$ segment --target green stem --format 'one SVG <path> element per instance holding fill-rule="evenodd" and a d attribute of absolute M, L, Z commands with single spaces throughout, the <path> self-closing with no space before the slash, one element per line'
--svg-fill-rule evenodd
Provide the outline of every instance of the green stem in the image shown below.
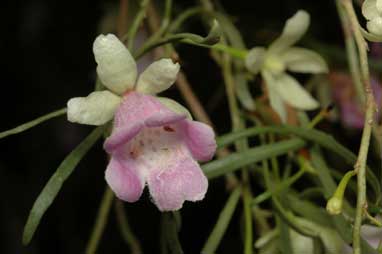
<path fill-rule="evenodd" d="M 343 198 L 345 190 L 346 190 L 347 185 L 350 180 L 355 174 L 356 173 L 352 170 L 353 171 L 348 171 L 344 176 L 340 182 L 338 188 L 337 188 L 335 193 L 334 196 L 338 197 Z"/>
<path fill-rule="evenodd" d="M 45 115 L 28 122 L 16 127 L 6 131 L 0 132 L 0 139 L 8 136 L 20 133 L 29 129 L 39 124 L 51 119 L 62 115 L 66 113 L 68 109 L 64 108 L 59 110 L 58 110 Z"/>
<path fill-rule="evenodd" d="M 241 49 L 236 48 L 232 47 L 222 44 L 216 44 L 211 46 L 211 48 L 214 50 L 220 51 L 228 54 L 239 59 L 244 60 L 247 54 L 247 50 Z"/>
<path fill-rule="evenodd" d="M 330 110 L 329 108 L 324 108 L 326 109 L 323 109 L 311 120 L 307 126 L 308 129 L 312 129 L 313 128 L 325 118 L 328 114 Z"/>
<path fill-rule="evenodd" d="M 370 85 L 370 80 L 367 53 L 367 45 L 359 28 L 360 26 L 351 0 L 341 0 L 349 19 L 350 24 L 358 49 L 362 79 L 366 96 L 366 109 L 364 125 L 360 147 L 356 164 L 355 163 L 354 169 L 357 174 L 357 203 L 353 234 L 353 250 L 354 254 L 361 254 L 361 239 L 360 235 L 364 208 L 367 206 L 366 193 L 366 164 L 374 117 L 375 109 L 375 104 L 373 94 Z"/>
<path fill-rule="evenodd" d="M 110 210 L 114 196 L 114 195 L 111 189 L 107 186 L 102 199 L 95 222 L 93 228 L 92 233 L 88 242 L 85 253 L 88 254 L 92 254 L 96 253 L 99 241 L 106 226 Z"/>
<path fill-rule="evenodd" d="M 142 254 L 142 250 L 140 244 L 138 240 L 131 229 L 126 216 L 124 209 L 123 202 L 117 199 L 116 199 L 114 203 L 115 207 L 116 216 L 118 224 L 119 229 L 123 238 L 127 244 L 131 249 L 131 253 L 134 254 Z"/>
<path fill-rule="evenodd" d="M 137 14 L 134 18 L 134 20 L 127 34 L 128 36 L 129 41 L 128 42 L 128 48 L 131 52 L 133 50 L 134 46 L 134 39 L 137 32 L 141 23 L 145 17 L 146 13 L 147 5 L 148 7 L 149 0 L 142 0 L 140 6 L 140 8 Z"/>
<path fill-rule="evenodd" d="M 371 222 L 378 227 L 382 227 L 382 222 L 378 220 L 369 214 L 369 213 L 366 208 L 365 208 L 364 212 L 366 216 L 370 221 Z"/>
<path fill-rule="evenodd" d="M 229 55 L 225 54 L 222 59 L 223 59 L 222 64 L 223 76 L 226 86 L 226 91 L 228 99 L 233 131 L 241 130 L 245 127 L 243 121 L 242 121 L 235 94 L 235 83 L 234 79 L 232 75 L 232 70 L 231 59 Z M 244 209 L 245 227 L 244 254 L 252 254 L 253 246 L 253 229 L 252 220 L 251 203 L 252 197 L 251 197 L 249 177 L 248 169 L 244 168 L 242 171 L 243 191 L 243 201 Z M 236 149 L 240 152 L 245 151 L 248 147 L 247 139 L 235 142 Z"/>
<path fill-rule="evenodd" d="M 243 191 L 244 214 L 245 222 L 245 233 L 244 250 L 244 254 L 252 254 L 253 252 L 253 224 L 251 206 L 252 195 L 250 189 L 249 183 L 244 182 Z M 243 169 L 243 175 L 246 171 L 247 176 L 245 177 L 249 178 L 248 174 L 247 169 Z"/>
<path fill-rule="evenodd" d="M 172 23 L 169 27 L 168 31 L 171 33 L 173 33 L 178 30 L 187 19 L 191 18 L 191 17 L 204 12 L 203 8 L 199 7 L 194 7 L 186 10 L 180 14 L 178 16 Z"/>
<path fill-rule="evenodd" d="M 347 17 L 343 6 L 336 0 L 337 9 L 341 22 L 343 30 L 346 50 L 348 60 L 349 68 L 355 87 L 359 101 L 364 105 L 365 99 L 365 94 L 363 90 L 359 63 L 359 59 L 357 54 L 357 50 L 352 32 L 350 26 L 348 17 Z"/>
<path fill-rule="evenodd" d="M 138 55 L 142 55 L 149 50 L 156 47 L 161 45 L 162 44 L 157 44 L 166 41 L 164 40 L 160 40 L 161 37 L 165 34 L 167 29 L 168 29 L 171 17 L 171 12 L 172 0 L 166 0 L 165 4 L 165 8 L 163 18 L 160 26 L 157 30 L 145 43 L 139 50 Z M 168 39 L 169 43 L 172 40 Z"/>
<path fill-rule="evenodd" d="M 162 213 L 162 233 L 164 238 L 164 242 L 163 242 L 161 247 L 163 253 L 180 254 L 184 254 L 178 237 L 178 227 L 177 222 L 175 216 L 175 212 L 166 212 Z"/>
<path fill-rule="evenodd" d="M 203 248 L 201 253 L 206 254 L 211 254 L 215 253 L 225 233 L 233 215 L 236 207 L 241 195 L 242 190 L 240 185 L 230 194 L 230 196 L 227 201 L 225 206 L 219 215 L 218 219 L 214 228 L 207 240 Z"/>
<path fill-rule="evenodd" d="M 209 45 L 197 43 L 194 42 L 189 40 L 183 40 L 182 43 L 190 44 L 190 45 L 202 47 L 207 48 L 225 53 L 229 55 L 238 59 L 244 60 L 247 54 L 247 50 L 237 48 L 233 47 L 220 43 L 215 44 L 213 45 Z"/>
<path fill-rule="evenodd" d="M 326 208 L 329 213 L 333 215 L 336 215 L 341 213 L 342 211 L 343 199 L 346 188 L 348 183 L 352 176 L 356 175 L 353 169 L 352 171 L 348 171 L 341 180 L 333 196 L 328 200 Z"/>
<path fill-rule="evenodd" d="M 165 6 L 164 13 L 162 21 L 162 28 L 164 32 L 168 27 L 170 23 L 171 17 L 172 2 L 174 2 L 171 0 L 165 0 Z"/>
<path fill-rule="evenodd" d="M 204 43 L 206 38 L 195 34 L 189 33 L 181 33 L 169 35 L 161 39 L 160 38 L 161 33 L 156 33 L 140 48 L 133 54 L 136 59 L 140 57 L 149 51 L 157 47 L 161 46 L 165 44 L 178 42 L 200 47 L 207 48 L 225 53 L 231 56 L 239 59 L 244 60 L 247 54 L 247 51 L 243 49 L 240 49 L 219 43 L 211 45 Z"/>

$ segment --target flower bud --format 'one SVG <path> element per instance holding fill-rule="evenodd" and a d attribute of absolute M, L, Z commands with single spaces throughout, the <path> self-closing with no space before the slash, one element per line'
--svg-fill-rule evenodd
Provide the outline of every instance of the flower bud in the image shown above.
<path fill-rule="evenodd" d="M 341 213 L 342 211 L 342 207 L 343 201 L 342 199 L 335 196 L 333 196 L 333 197 L 329 199 L 326 206 L 326 210 L 327 210 L 329 214 L 333 215 L 337 215 Z"/>

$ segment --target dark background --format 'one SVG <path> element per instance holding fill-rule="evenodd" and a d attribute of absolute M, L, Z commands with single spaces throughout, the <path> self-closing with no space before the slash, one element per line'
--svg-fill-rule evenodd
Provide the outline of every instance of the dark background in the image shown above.
<path fill-rule="evenodd" d="M 92 43 L 97 34 L 100 21 L 108 7 L 117 3 L 112 1 L 72 1 L 25 0 L 3 2 L 0 11 L 0 83 L 1 89 L 0 112 L 1 120 L 0 131 L 8 129 L 52 111 L 62 108 L 71 97 L 86 96 L 94 88 L 95 74 L 95 64 L 92 52 Z M 0 140 L 0 253 L 8 254 L 21 253 L 83 253 L 105 185 L 104 174 L 106 159 L 100 142 L 89 152 L 66 183 L 54 203 L 45 215 L 29 247 L 22 246 L 21 241 L 23 227 L 34 201 L 46 182 L 66 155 L 81 141 L 92 128 L 70 123 L 62 116 L 20 134 Z M 226 1 L 221 3 L 242 31 L 248 47 L 265 44 L 281 31 L 284 21 L 300 9 L 305 9 L 312 14 L 312 23 L 307 36 L 323 43 L 341 46 L 342 32 L 337 19 L 334 1 L 279 0 L 267 1 Z M 220 133 L 228 132 L 230 128 L 224 96 L 216 106 L 207 103 L 211 97 L 220 91 L 221 81 L 219 70 L 210 59 L 207 50 L 188 46 L 179 46 L 183 67 L 197 94 L 207 106 L 210 115 Z M 185 253 L 199 253 L 227 197 L 223 180 L 213 180 L 205 201 L 196 204 L 186 203 L 182 213 L 183 222 L 180 237 Z M 126 204 L 126 210 L 133 229 L 142 243 L 145 253 L 156 253 L 159 245 L 159 222 L 160 214 L 145 192 L 144 198 L 134 204 Z M 103 238 L 97 253 L 129 253 L 120 235 L 112 212 Z M 217 253 L 237 253 L 241 252 L 240 210 L 231 225 Z M 192 21 L 187 29 L 191 32 L 204 34 L 203 25 Z M 195 1 L 174 1 L 176 9 L 180 10 L 197 2 Z M 181 99 L 174 87 L 168 94 L 176 99 Z"/>

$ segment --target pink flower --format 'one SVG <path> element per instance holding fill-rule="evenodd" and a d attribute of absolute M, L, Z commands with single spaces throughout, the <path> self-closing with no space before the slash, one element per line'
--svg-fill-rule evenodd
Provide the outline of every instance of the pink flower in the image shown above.
<path fill-rule="evenodd" d="M 167 98 L 156 97 L 155 94 L 167 89 L 174 83 L 180 65 L 172 63 L 171 59 L 161 59 L 151 64 L 137 78 L 137 66 L 130 53 L 120 41 L 113 35 L 101 36 L 95 40 L 93 50 L 98 64 L 97 71 L 102 82 L 109 90 L 93 92 L 87 97 L 72 98 L 68 103 L 68 117 L 69 121 L 85 124 L 100 125 L 106 123 L 114 117 L 113 131 L 104 144 L 104 149 L 110 154 L 111 158 L 105 173 L 105 179 L 118 198 L 132 203 L 139 199 L 147 182 L 153 201 L 161 211 L 168 211 L 177 210 L 181 208 L 185 200 L 198 201 L 204 199 L 208 186 L 208 181 L 197 161 L 207 161 L 213 158 L 216 148 L 215 135 L 211 127 L 202 123 L 193 121 L 188 111 L 178 103 Z"/>
<path fill-rule="evenodd" d="M 186 119 L 185 115 L 177 114 L 164 107 L 155 97 L 134 92 L 130 92 L 125 95 L 122 102 L 115 115 L 114 128 L 110 137 L 105 141 L 104 148 L 112 156 L 106 171 L 106 180 L 114 192 L 120 199 L 130 202 L 139 200 L 146 182 L 154 202 L 161 211 L 175 210 L 180 209 L 185 200 L 196 201 L 203 199 L 208 187 L 207 179 L 201 170 L 196 160 L 203 161 L 211 160 L 216 148 L 214 133 L 210 127 L 202 123 Z"/>
<path fill-rule="evenodd" d="M 338 103 L 340 110 L 340 116 L 343 124 L 347 127 L 358 129 L 362 129 L 364 124 L 364 112 L 362 108 L 357 101 L 357 97 L 351 77 L 347 74 L 339 72 L 334 72 L 329 76 L 333 86 L 333 96 L 334 100 Z M 377 108 L 380 108 L 382 104 L 382 89 L 379 82 L 375 77 L 371 76 L 370 83 L 371 81 L 371 85 L 377 106 Z"/>

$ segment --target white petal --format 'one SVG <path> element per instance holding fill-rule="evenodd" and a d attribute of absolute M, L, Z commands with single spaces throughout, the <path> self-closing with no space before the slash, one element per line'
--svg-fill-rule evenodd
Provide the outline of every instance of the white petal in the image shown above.
<path fill-rule="evenodd" d="M 188 109 L 184 107 L 184 106 L 173 100 L 165 97 L 157 97 L 158 100 L 166 107 L 174 112 L 179 114 L 186 115 L 188 119 L 192 120 L 192 116 Z"/>
<path fill-rule="evenodd" d="M 376 17 L 367 22 L 367 28 L 369 32 L 373 34 L 378 36 L 382 36 L 382 17 Z"/>
<path fill-rule="evenodd" d="M 309 73 L 324 73 L 328 72 L 328 68 L 326 63 L 324 59 L 320 55 L 315 52 L 311 50 L 301 48 L 293 47 L 288 49 L 288 50 L 280 56 L 286 66 L 289 70 L 294 72 Z"/>
<path fill-rule="evenodd" d="M 245 65 L 248 70 L 253 74 L 257 74 L 260 70 L 263 65 L 264 61 L 264 56 L 265 58 L 266 51 L 264 47 L 253 47 L 248 53 L 245 58 Z"/>
<path fill-rule="evenodd" d="M 275 84 L 274 88 L 283 99 L 287 103 L 296 108 L 304 110 L 312 110 L 318 107 L 319 103 L 299 84 L 297 80 L 285 73 L 275 77 Z"/>
<path fill-rule="evenodd" d="M 377 1 L 375 0 L 365 0 L 362 5 L 362 13 L 365 18 L 369 20 L 379 16 L 379 14 L 377 8 Z"/>
<path fill-rule="evenodd" d="M 273 73 L 271 74 L 277 75 L 286 71 L 286 67 L 284 63 L 284 62 L 280 56 L 280 54 L 270 54 L 265 57 L 264 67 L 263 68 L 271 72 Z"/>
<path fill-rule="evenodd" d="M 174 64 L 171 59 L 165 58 L 167 59 L 161 59 L 152 63 L 140 76 L 138 80 L 136 90 L 139 92 L 147 94 L 155 94 L 163 91 L 169 88 L 175 81 L 180 68 L 180 65 L 177 63 Z"/>
<path fill-rule="evenodd" d="M 297 42 L 304 35 L 307 30 L 309 26 L 310 21 L 310 17 L 308 13 L 303 10 L 299 10 L 295 15 L 287 20 L 282 33 L 280 37 L 275 40 L 269 47 L 269 53 L 276 54 L 288 48 Z"/>
<path fill-rule="evenodd" d="M 118 94 L 123 94 L 127 90 L 133 88 L 137 77 L 137 67 L 134 59 L 123 43 L 113 34 L 109 34 L 105 35 L 99 35 L 94 42 L 93 46 L 93 50 L 97 64 L 97 72 L 102 83 L 110 90 Z"/>
<path fill-rule="evenodd" d="M 78 97 L 70 99 L 67 104 L 68 111 L 67 112 L 68 121 L 76 123 L 92 125 L 100 125 L 104 124 L 113 118 L 116 109 L 121 101 L 120 97 L 108 91 L 96 91 L 98 92 L 93 92 L 86 97 Z"/>
<path fill-rule="evenodd" d="M 269 101 L 270 99 L 270 104 L 273 110 L 278 114 L 281 119 L 283 123 L 285 123 L 287 119 L 287 112 L 283 101 L 279 94 L 278 94 L 276 90 L 277 84 L 273 75 L 268 71 L 262 71 L 262 75 L 266 83 L 268 91 Z"/>
<path fill-rule="evenodd" d="M 255 111 L 256 107 L 254 100 L 252 96 L 244 73 L 241 72 L 236 74 L 235 80 L 236 84 L 236 91 L 238 99 L 245 109 L 251 111 Z"/>
<path fill-rule="evenodd" d="M 361 27 L 360 28 L 362 34 L 368 41 L 373 42 L 382 42 L 382 36 L 374 34 L 375 33 L 371 33 Z"/>

